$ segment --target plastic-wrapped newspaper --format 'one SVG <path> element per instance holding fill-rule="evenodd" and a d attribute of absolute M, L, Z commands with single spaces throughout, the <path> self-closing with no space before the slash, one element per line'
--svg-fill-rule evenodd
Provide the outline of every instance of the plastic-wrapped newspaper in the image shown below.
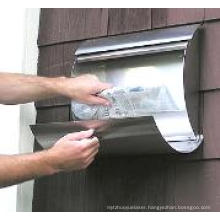
<path fill-rule="evenodd" d="M 111 102 L 111 106 L 91 105 L 84 104 L 72 101 L 72 115 L 73 119 L 80 120 L 106 119 L 115 118 L 123 118 L 145 116 L 152 115 L 159 112 L 168 111 L 177 111 L 178 109 L 169 92 L 165 86 L 160 86 L 156 87 L 149 88 L 139 87 L 125 87 L 127 88 L 114 87 L 110 89 L 105 90 L 98 95 L 104 97 Z"/>

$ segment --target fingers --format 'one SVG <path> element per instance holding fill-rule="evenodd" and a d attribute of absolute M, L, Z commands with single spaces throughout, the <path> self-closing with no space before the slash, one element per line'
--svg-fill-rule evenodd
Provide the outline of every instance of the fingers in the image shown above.
<path fill-rule="evenodd" d="M 86 168 L 93 162 L 95 158 L 93 157 L 91 158 L 89 158 L 89 159 L 85 164 L 84 168 Z"/>
<path fill-rule="evenodd" d="M 95 95 L 91 95 L 88 100 L 90 103 L 91 104 L 101 105 L 108 106 L 110 105 L 110 101 L 106 99 Z"/>
<path fill-rule="evenodd" d="M 98 151 L 99 143 L 97 144 L 95 141 L 91 143 L 93 144 L 88 147 L 84 149 L 87 150 L 84 153 L 84 159 L 85 157 L 83 164 L 84 162 L 83 168 L 87 168 L 94 160 L 96 155 L 97 155 Z"/>
<path fill-rule="evenodd" d="M 88 155 L 88 156 L 85 162 L 87 163 L 91 158 L 95 158 L 96 154 L 97 156 L 98 150 L 99 149 L 93 149 Z"/>
<path fill-rule="evenodd" d="M 89 129 L 89 130 L 77 132 L 72 133 L 68 134 L 65 136 L 63 137 L 67 140 L 79 140 L 91 137 L 93 135 L 94 131 L 93 129 Z"/>
<path fill-rule="evenodd" d="M 97 137 L 95 137 L 88 139 L 84 139 L 80 141 L 83 147 L 87 149 L 97 147 L 99 146 L 99 141 Z"/>
<path fill-rule="evenodd" d="M 89 100 L 91 103 L 92 104 L 102 105 L 109 106 L 111 104 L 110 101 L 100 96 L 96 95 L 91 95 Z M 113 87 L 111 84 L 107 83 L 99 82 L 96 87 L 96 94 L 98 94 L 107 89 L 109 89 Z"/>
<path fill-rule="evenodd" d="M 92 156 L 93 156 L 98 153 L 99 147 L 99 145 L 96 145 L 91 148 L 87 148 L 85 152 L 84 151 L 84 156 L 87 158 L 91 157 Z"/>

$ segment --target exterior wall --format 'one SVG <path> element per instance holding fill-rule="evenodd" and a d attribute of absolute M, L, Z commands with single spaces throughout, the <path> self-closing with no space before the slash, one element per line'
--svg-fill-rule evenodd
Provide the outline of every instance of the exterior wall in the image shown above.
<path fill-rule="evenodd" d="M 37 41 L 38 33 L 40 8 L 35 8 L 33 9 L 26 9 L 25 11 L 24 34 L 25 32 L 24 38 L 23 63 L 22 68 L 22 73 L 27 74 L 37 75 L 37 68 L 38 52 Z M 35 123 L 36 119 L 36 110 L 33 102 L 28 104 L 20 105 L 20 125 L 19 129 L 20 133 L 19 140 L 19 153 L 26 153 L 33 152 L 34 138 L 30 130 L 29 125 Z M 17 194 L 17 211 L 32 211 L 33 187 L 33 181 L 28 181 L 18 185 Z"/>
<path fill-rule="evenodd" d="M 142 206 L 146 208 L 138 211 L 155 211 L 159 210 L 158 206 L 170 206 L 165 209 L 172 211 L 178 206 L 186 211 L 188 205 L 192 209 L 197 210 L 203 206 L 208 206 L 205 210 L 220 211 L 220 175 L 218 171 L 220 154 L 219 137 L 220 124 L 218 120 L 219 113 L 220 83 L 219 64 L 220 48 L 219 44 L 220 32 L 220 9 L 42 9 L 41 14 L 39 36 L 38 40 L 39 52 L 38 74 L 50 76 L 61 75 L 69 76 L 74 59 L 74 51 L 82 40 L 111 35 L 121 34 L 185 24 L 201 23 L 204 28 L 201 44 L 201 79 L 200 83 L 201 87 L 201 125 L 205 139 L 203 147 L 193 154 L 182 156 L 154 156 L 110 158 L 96 160 L 87 170 L 41 178 L 35 182 L 33 206 L 33 211 L 117 211 L 117 206 Z M 62 98 L 57 98 L 36 103 L 37 111 L 37 123 L 43 123 L 57 121 L 70 121 L 70 106 L 69 100 Z M 35 150 L 41 149 L 36 143 Z"/>

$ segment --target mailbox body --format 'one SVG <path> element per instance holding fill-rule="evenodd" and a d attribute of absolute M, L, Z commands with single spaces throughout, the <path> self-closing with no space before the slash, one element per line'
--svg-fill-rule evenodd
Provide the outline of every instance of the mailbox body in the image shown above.
<path fill-rule="evenodd" d="M 85 74 L 95 74 L 100 80 L 111 83 L 114 87 L 118 88 L 116 96 L 114 96 L 116 107 L 122 106 L 126 109 L 127 104 L 127 114 L 123 114 L 119 117 L 113 117 L 109 114 L 103 118 L 100 112 L 109 112 L 114 111 L 110 108 L 99 110 L 100 106 L 90 106 L 72 101 L 72 119 L 77 122 L 55 123 L 48 125 L 37 125 L 33 126 L 33 131 L 43 147 L 49 147 L 48 143 L 54 142 L 61 136 L 57 133 L 64 135 L 68 132 L 93 128 L 97 130 L 97 134 L 101 140 L 102 150 L 100 155 L 131 155 L 155 153 L 189 153 L 198 148 L 203 139 L 202 135 L 199 130 L 199 31 L 199 25 L 191 25 L 187 26 L 170 28 L 163 30 L 146 31 L 138 33 L 85 41 L 75 52 L 76 59 L 72 73 L 73 77 Z M 133 96 L 127 99 L 128 95 Z M 133 107 L 135 102 L 137 106 Z M 133 112 L 131 115 L 131 108 Z"/>

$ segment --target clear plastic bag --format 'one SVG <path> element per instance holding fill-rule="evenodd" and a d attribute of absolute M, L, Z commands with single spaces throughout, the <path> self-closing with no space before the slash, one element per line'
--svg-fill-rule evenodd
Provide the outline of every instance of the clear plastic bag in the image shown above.
<path fill-rule="evenodd" d="M 105 90 L 98 95 L 107 99 L 111 102 L 111 106 L 91 105 L 84 104 L 72 101 L 72 107 L 71 107 L 73 119 L 80 120 L 106 119 L 115 118 L 124 118 L 133 117 L 146 116 L 153 115 L 159 112 L 170 111 L 177 111 L 178 109 L 177 105 L 174 102 L 169 92 L 165 86 L 161 86 L 149 88 L 139 87 L 127 87 L 126 88 L 114 87 L 115 88 Z"/>

